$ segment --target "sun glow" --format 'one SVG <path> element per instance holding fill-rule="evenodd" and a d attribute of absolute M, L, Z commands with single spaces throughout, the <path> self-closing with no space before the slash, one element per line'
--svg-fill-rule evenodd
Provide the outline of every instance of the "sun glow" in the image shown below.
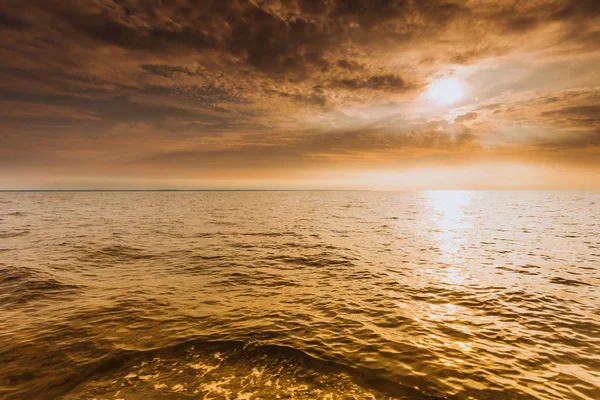
<path fill-rule="evenodd" d="M 433 82 L 428 86 L 427 95 L 428 98 L 432 99 L 441 104 L 451 104 L 456 102 L 463 98 L 466 90 L 460 80 L 454 77 L 450 77 L 437 80 Z"/>

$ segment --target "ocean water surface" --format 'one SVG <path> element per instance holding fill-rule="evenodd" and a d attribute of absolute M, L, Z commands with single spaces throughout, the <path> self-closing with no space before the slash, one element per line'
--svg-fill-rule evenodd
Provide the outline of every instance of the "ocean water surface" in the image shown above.
<path fill-rule="evenodd" d="M 0 193 L 0 398 L 8 399 L 600 399 L 600 192 L 104 192 L 10 193 Z"/>

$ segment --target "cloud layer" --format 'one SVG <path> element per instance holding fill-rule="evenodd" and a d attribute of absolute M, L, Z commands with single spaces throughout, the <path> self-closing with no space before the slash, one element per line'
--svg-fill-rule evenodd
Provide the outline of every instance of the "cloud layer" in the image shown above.
<path fill-rule="evenodd" d="M 201 180 L 206 177 L 271 179 L 276 167 L 281 179 L 305 171 L 362 170 L 396 171 L 416 167 L 440 167 L 483 159 L 511 162 L 563 163 L 597 169 L 600 159 L 600 81 L 596 66 L 600 64 L 600 4 L 594 0 L 493 1 L 489 0 L 308 0 L 278 1 L 174 0 L 170 1 L 100 0 L 0 0 L 0 165 L 3 175 L 25 176 L 32 182 L 77 175 L 81 180 L 119 176 L 166 180 L 184 175 Z M 447 107 L 426 96 L 428 83 L 447 76 L 457 77 L 467 88 L 465 98 Z"/>

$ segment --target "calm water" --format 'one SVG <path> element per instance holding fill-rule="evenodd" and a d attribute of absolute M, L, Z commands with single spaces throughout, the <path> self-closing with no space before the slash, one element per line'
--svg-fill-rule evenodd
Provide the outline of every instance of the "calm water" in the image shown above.
<path fill-rule="evenodd" d="M 0 397 L 10 399 L 54 398 L 77 399 L 276 399 L 600 399 L 600 192 L 441 192 L 419 193 L 343 192 L 120 192 L 116 193 L 0 193 Z"/>

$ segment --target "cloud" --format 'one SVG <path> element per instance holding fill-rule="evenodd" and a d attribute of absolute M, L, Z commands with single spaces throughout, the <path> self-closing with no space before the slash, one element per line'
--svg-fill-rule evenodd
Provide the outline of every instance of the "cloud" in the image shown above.
<path fill-rule="evenodd" d="M 343 59 L 338 59 L 340 60 L 337 60 L 336 64 L 338 67 L 352 71 L 358 71 L 363 69 L 362 65 L 355 61 Z"/>
<path fill-rule="evenodd" d="M 566 152 L 575 149 L 582 149 L 600 145 L 600 92 L 597 87 L 586 88 L 548 93 L 526 92 L 512 98 L 495 98 L 490 100 L 490 104 L 484 104 L 478 107 L 478 115 L 487 121 L 486 127 L 491 133 L 496 132 L 496 137 L 501 138 L 507 135 L 502 135 L 498 130 L 520 132 L 517 143 L 526 143 L 530 146 Z M 508 136 L 502 139 L 505 143 L 516 140 L 512 136 Z"/>
<path fill-rule="evenodd" d="M 185 75 L 190 76 L 200 75 L 200 72 L 194 71 L 182 66 L 160 65 L 145 64 L 140 67 L 146 72 L 166 78 L 174 78 L 181 74 Z"/>
<path fill-rule="evenodd" d="M 502 118 L 531 121 L 533 123 L 547 122 L 555 126 L 567 129 L 577 129 L 596 130 L 600 121 L 600 87 L 585 88 L 548 93 L 531 92 L 522 94 L 517 98 L 511 101 L 506 99 L 499 103 L 494 103 L 480 106 L 478 110 L 493 110 L 493 115 Z"/>
<path fill-rule="evenodd" d="M 455 118 L 455 122 L 459 123 L 469 121 L 475 120 L 478 116 L 478 113 L 474 112 L 468 112 L 468 113 L 460 115 Z"/>
<path fill-rule="evenodd" d="M 29 24 L 23 20 L 2 12 L 0 12 L 0 29 L 4 28 L 14 30 L 21 31 L 29 27 Z"/>
<path fill-rule="evenodd" d="M 21 101 L 4 101 L 0 100 L 0 118 L 14 120 L 19 120 L 30 123 L 35 119 L 56 120 L 98 120 L 98 118 L 93 112 L 78 110 L 72 107 L 64 106 L 58 106 Z"/>
<path fill-rule="evenodd" d="M 122 155 L 118 162 L 140 160 L 157 166 L 161 163 L 199 165 L 201 155 L 215 165 L 256 166 L 300 165 L 409 159 L 444 153 L 464 157 L 486 150 L 499 152 L 526 146 L 530 154 L 552 150 L 568 152 L 598 146 L 598 77 L 591 72 L 598 51 L 600 8 L 595 0 L 553 0 L 511 1 L 413 0 L 289 0 L 174 0 L 170 1 L 56 0 L 0 1 L 0 90 L 2 139 L 10 138 L 11 146 L 2 150 L 13 165 L 23 165 L 18 158 L 32 162 L 26 151 L 44 153 L 46 158 L 62 158 L 66 165 L 93 153 L 95 161 L 107 154 Z M 466 84 L 474 86 L 457 111 L 420 101 L 427 83 L 444 76 L 463 73 Z M 483 82 L 468 81 L 469 75 L 501 64 L 499 60 L 527 71 L 540 67 L 538 76 L 525 74 L 520 81 L 504 70 Z M 127 135 L 147 144 L 135 151 Z M 554 62 L 564 62 L 551 73 L 542 68 Z M 549 87 L 536 90 L 529 87 L 536 79 Z M 577 69 L 573 74 L 564 73 L 564 65 Z M 32 136 L 20 138 L 19 132 L 29 132 Z M 87 151 L 74 156 L 85 144 Z"/>
<path fill-rule="evenodd" d="M 365 79 L 353 78 L 355 79 L 344 79 L 336 80 L 332 83 L 332 87 L 340 89 L 351 90 L 359 90 L 363 89 L 374 90 L 391 91 L 400 92 L 405 91 L 411 88 L 411 86 L 406 84 L 403 78 L 399 76 L 391 74 L 379 75 L 371 76 Z"/>

